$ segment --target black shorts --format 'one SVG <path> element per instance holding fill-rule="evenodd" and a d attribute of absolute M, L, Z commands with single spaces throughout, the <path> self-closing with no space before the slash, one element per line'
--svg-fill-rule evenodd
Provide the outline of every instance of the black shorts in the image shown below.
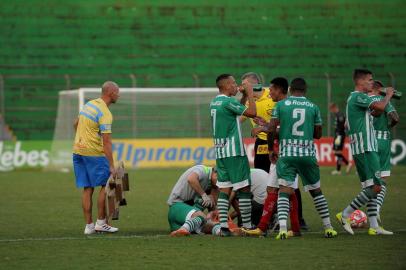
<path fill-rule="evenodd" d="M 252 205 L 251 220 L 253 225 L 257 226 L 259 223 L 262 216 L 263 209 L 263 205 L 253 200 L 252 201 Z"/>
<path fill-rule="evenodd" d="M 270 163 L 268 147 L 267 141 L 257 138 L 255 142 L 254 150 L 255 154 L 254 159 L 254 168 L 262 169 L 263 170 L 269 173 L 270 165 L 272 163 Z"/>
<path fill-rule="evenodd" d="M 342 151 L 344 147 L 345 135 L 336 134 L 335 138 L 334 136 L 333 146 L 333 150 L 338 151 Z"/>

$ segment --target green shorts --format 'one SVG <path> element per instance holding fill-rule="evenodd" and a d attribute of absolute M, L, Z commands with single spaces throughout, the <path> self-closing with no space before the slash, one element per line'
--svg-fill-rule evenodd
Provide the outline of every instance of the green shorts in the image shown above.
<path fill-rule="evenodd" d="M 380 165 L 381 177 L 386 177 L 390 176 L 391 172 L 391 161 L 390 163 L 391 157 L 391 140 L 383 139 L 377 139 L 378 143 L 378 153 L 380 161 Z"/>
<path fill-rule="evenodd" d="M 200 211 L 199 209 L 182 202 L 176 202 L 169 207 L 168 216 L 168 220 L 171 232 L 172 231 L 174 231 L 180 228 L 186 221 L 187 220 L 191 218 L 192 214 L 198 211 Z"/>
<path fill-rule="evenodd" d="M 313 190 L 319 188 L 320 188 L 320 172 L 318 163 L 316 157 L 280 157 L 277 161 L 276 168 L 279 184 L 280 185 L 294 188 L 297 173 L 301 178 L 305 191 Z"/>
<path fill-rule="evenodd" d="M 220 188 L 232 188 L 236 190 L 243 188 L 251 184 L 250 173 L 250 168 L 247 156 L 236 156 L 234 157 L 230 157 L 226 158 L 216 159 L 216 165 L 218 177 L 217 186 Z"/>
<path fill-rule="evenodd" d="M 361 182 L 362 188 L 365 188 L 376 184 L 380 185 L 384 183 L 381 179 L 380 167 L 380 161 L 379 157 L 378 152 L 366 152 L 358 155 L 353 155 L 353 159 L 354 159 L 357 171 L 359 177 Z"/>

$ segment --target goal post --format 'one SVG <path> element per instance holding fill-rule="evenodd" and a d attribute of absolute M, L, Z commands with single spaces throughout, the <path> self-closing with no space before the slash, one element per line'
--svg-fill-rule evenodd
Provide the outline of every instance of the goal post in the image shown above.
<path fill-rule="evenodd" d="M 113 115 L 113 138 L 129 139 L 146 138 L 150 139 L 165 138 L 211 138 L 211 126 L 209 110 L 209 103 L 218 93 L 218 88 L 120 88 L 120 97 L 116 104 L 112 104 L 109 108 Z M 72 145 L 75 134 L 73 124 L 79 112 L 87 101 L 100 97 L 101 88 L 82 88 L 74 90 L 59 91 L 58 107 L 51 153 L 51 168 L 60 169 L 71 169 L 71 161 Z"/>

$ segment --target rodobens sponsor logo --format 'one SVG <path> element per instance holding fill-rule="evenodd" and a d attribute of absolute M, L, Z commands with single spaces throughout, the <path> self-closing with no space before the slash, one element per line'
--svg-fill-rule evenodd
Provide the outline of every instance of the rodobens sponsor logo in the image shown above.
<path fill-rule="evenodd" d="M 22 142 L 18 141 L 14 144 L 7 144 L 0 140 L 0 171 L 10 171 L 17 168 L 26 167 L 46 167 L 49 163 L 49 151 L 45 150 L 32 150 L 28 151 L 22 149 Z"/>

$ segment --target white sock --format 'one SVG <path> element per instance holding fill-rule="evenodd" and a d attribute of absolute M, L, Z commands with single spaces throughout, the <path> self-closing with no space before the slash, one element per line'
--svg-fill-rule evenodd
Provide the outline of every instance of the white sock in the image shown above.
<path fill-rule="evenodd" d="M 90 224 L 86 224 L 86 228 L 87 227 L 91 228 L 95 226 L 94 223 L 88 223 Z"/>
<path fill-rule="evenodd" d="M 99 226 L 106 224 L 106 219 L 100 220 L 101 219 L 97 219 L 97 223 L 96 221 L 97 225 L 101 225 Z"/>
<path fill-rule="evenodd" d="M 378 220 L 377 222 L 377 217 L 375 216 L 371 216 L 373 217 L 369 217 L 370 228 L 374 228 L 375 229 L 379 227 Z"/>

